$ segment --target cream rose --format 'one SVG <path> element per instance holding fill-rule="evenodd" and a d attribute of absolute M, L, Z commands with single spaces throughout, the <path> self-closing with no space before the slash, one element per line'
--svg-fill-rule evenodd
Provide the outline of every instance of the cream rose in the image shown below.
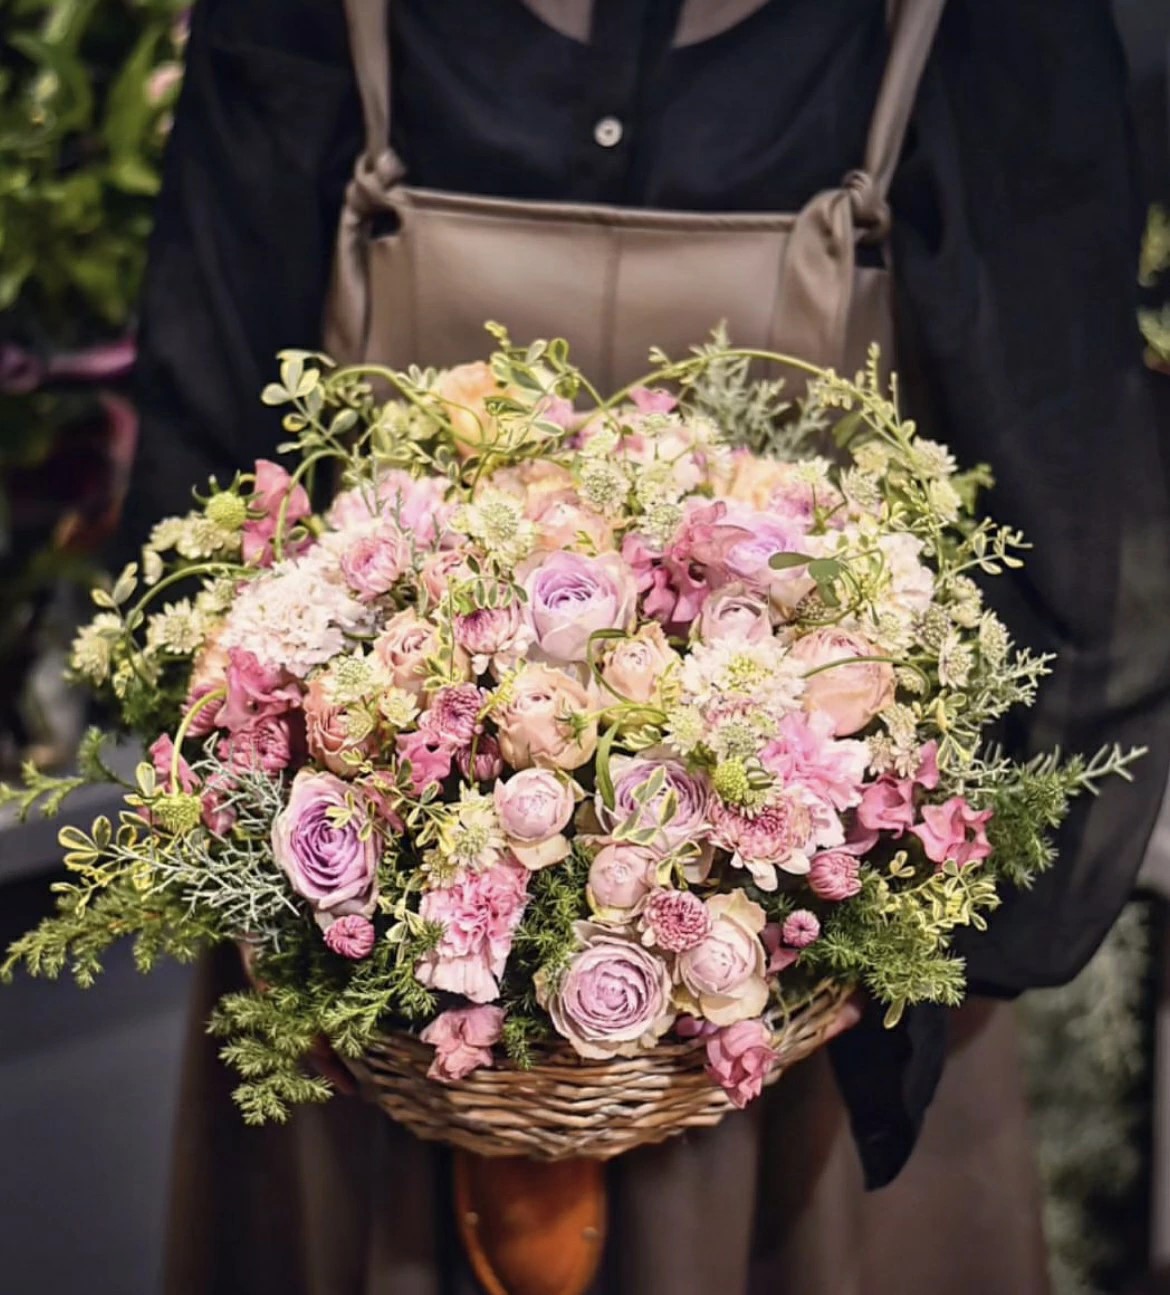
<path fill-rule="evenodd" d="M 602 678 L 616 696 L 611 695 L 602 699 L 608 703 L 621 700 L 645 704 L 661 704 L 663 684 L 676 669 L 680 662 L 679 656 L 669 645 L 661 626 L 655 621 L 643 626 L 636 634 L 613 643 L 606 653 L 601 669 Z"/>
<path fill-rule="evenodd" d="M 791 656 L 806 668 L 803 704 L 807 712 L 827 714 L 833 722 L 835 736 L 843 737 L 859 732 L 895 700 L 895 674 L 893 666 L 886 661 L 867 659 L 880 655 L 874 645 L 861 635 L 842 630 L 820 629 L 798 639 L 790 648 Z"/>
<path fill-rule="evenodd" d="M 508 700 L 496 715 L 501 752 L 506 762 L 517 770 L 537 766 L 568 770 L 578 768 L 593 758 L 598 739 L 597 720 L 594 714 L 595 698 L 591 690 L 561 670 L 542 665 L 528 665 L 511 681 Z"/>
<path fill-rule="evenodd" d="M 699 944 L 679 955 L 677 965 L 678 987 L 675 998 L 677 1006 L 718 1025 L 724 1026 L 760 1015 L 767 1005 L 766 950 L 761 938 L 766 921 L 764 910 L 738 890 L 729 894 L 717 895 L 706 902 L 712 920 L 710 932 Z"/>

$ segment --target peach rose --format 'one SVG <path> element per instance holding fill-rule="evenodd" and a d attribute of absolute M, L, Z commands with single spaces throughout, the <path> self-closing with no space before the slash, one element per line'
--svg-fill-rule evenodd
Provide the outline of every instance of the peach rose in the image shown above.
<path fill-rule="evenodd" d="M 496 716 L 501 751 L 506 762 L 517 770 L 537 766 L 571 770 L 586 764 L 593 757 L 598 741 L 597 721 L 593 712 L 595 700 L 591 690 L 563 671 L 544 665 L 527 665 L 511 682 L 508 700 Z"/>
<path fill-rule="evenodd" d="M 496 379 L 487 363 L 481 361 L 455 366 L 441 375 L 434 389 L 452 426 L 458 454 L 463 458 L 471 457 L 500 437 L 499 423 L 486 409 L 486 400 L 493 396 L 511 394 Z"/>
<path fill-rule="evenodd" d="M 378 741 L 376 733 L 369 734 L 364 741 L 356 743 L 350 739 L 347 712 L 333 704 L 328 697 L 325 678 L 319 676 L 310 682 L 303 704 L 307 748 L 311 756 L 322 764 L 331 772 L 342 777 L 352 776 L 356 772 L 361 756 L 371 756 L 377 751 Z"/>
<path fill-rule="evenodd" d="M 838 629 L 819 629 L 799 639 L 790 648 L 791 656 L 807 668 L 803 706 L 811 713 L 825 713 L 833 720 L 835 737 L 843 737 L 859 732 L 895 700 L 895 674 L 893 666 L 886 661 L 861 659 L 880 655 L 874 645 L 861 635 Z"/>
<path fill-rule="evenodd" d="M 680 985 L 676 995 L 676 1005 L 717 1025 L 724 1026 L 760 1015 L 767 1003 L 766 950 L 761 938 L 766 921 L 764 910 L 738 889 L 729 894 L 717 895 L 706 902 L 712 921 L 710 932 L 699 944 L 679 954 L 677 968 Z"/>
<path fill-rule="evenodd" d="M 656 621 L 643 626 L 636 634 L 618 641 L 607 651 L 601 671 L 603 680 L 615 694 L 603 699 L 608 703 L 620 699 L 643 704 L 661 704 L 663 683 L 675 670 L 680 662 L 679 656 L 669 645 L 661 627 Z"/>

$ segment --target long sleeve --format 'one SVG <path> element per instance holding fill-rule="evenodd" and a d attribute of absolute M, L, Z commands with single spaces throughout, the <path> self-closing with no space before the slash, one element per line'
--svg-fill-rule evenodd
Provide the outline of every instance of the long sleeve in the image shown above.
<path fill-rule="evenodd" d="M 217 472 L 224 481 L 257 456 L 272 454 L 281 437 L 278 423 L 259 402 L 259 392 L 274 374 L 278 349 L 319 346 L 322 305 L 343 187 L 359 147 L 360 125 L 340 5 L 324 0 L 199 0 L 194 11 L 185 82 L 169 146 L 142 302 L 138 396 L 142 419 L 141 442 L 127 525 L 138 539 L 160 515 L 189 507 L 191 488 Z"/>

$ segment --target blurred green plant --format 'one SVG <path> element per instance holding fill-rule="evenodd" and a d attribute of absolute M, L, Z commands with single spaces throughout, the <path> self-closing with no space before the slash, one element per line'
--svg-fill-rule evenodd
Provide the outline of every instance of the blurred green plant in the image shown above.
<path fill-rule="evenodd" d="M 0 764 L 7 746 L 22 746 L 32 737 L 22 685 L 37 656 L 43 614 L 63 580 L 85 578 L 86 562 L 114 520 L 137 433 L 133 412 L 120 388 L 134 359 L 130 336 L 166 136 L 181 77 L 187 0 L 0 0 L 0 607 Z"/>

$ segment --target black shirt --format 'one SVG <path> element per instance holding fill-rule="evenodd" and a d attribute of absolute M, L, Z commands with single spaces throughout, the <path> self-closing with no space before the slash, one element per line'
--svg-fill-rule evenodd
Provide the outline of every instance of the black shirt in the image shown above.
<path fill-rule="evenodd" d="M 1004 995 L 1071 976 L 1094 950 L 1127 895 L 1156 812 L 1170 759 L 1170 558 L 1165 466 L 1152 421 L 1134 321 L 1134 270 L 1142 215 L 1125 104 L 1125 65 L 1106 0 L 950 0 L 922 87 L 907 149 L 893 189 L 895 272 L 907 393 L 914 412 L 966 462 L 990 461 L 997 475 L 992 511 L 1026 530 L 1036 546 L 1025 572 L 996 583 L 999 607 L 1024 642 L 1061 654 L 1057 673 L 1009 735 L 1014 745 L 1090 749 L 1107 737 L 1152 747 L 1135 787 L 1114 786 L 1092 812 L 1082 805 L 1064 834 L 1061 866 L 997 913 L 990 934 L 967 945 L 975 988 Z M 408 0 L 392 0 L 395 83 L 394 141 L 416 185 L 524 198 L 573 199 L 706 210 L 794 209 L 859 163 L 885 56 L 884 0 Z M 137 526 L 186 504 L 191 484 L 271 453 L 280 435 L 257 399 L 281 347 L 316 345 L 341 193 L 361 144 L 361 124 L 339 0 L 202 0 L 196 6 L 184 89 L 168 158 L 144 301 L 141 372 L 142 447 L 132 515 Z M 905 1159 L 937 1073 L 942 1012 L 921 1009 L 892 1034 L 870 1021 L 836 1045 L 871 1183 L 886 1180 Z"/>

